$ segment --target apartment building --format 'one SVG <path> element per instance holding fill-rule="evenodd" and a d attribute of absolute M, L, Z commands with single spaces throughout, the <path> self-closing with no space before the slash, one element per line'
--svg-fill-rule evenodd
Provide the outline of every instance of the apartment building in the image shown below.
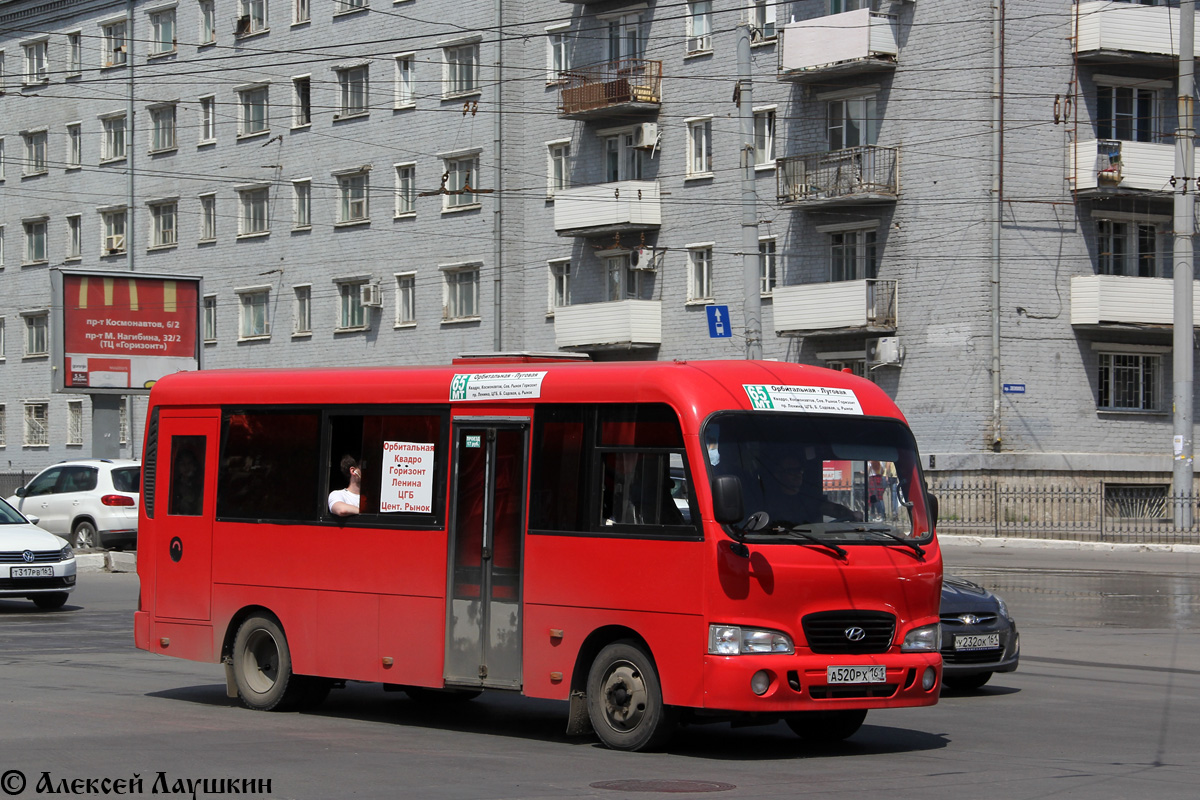
<path fill-rule="evenodd" d="M 2 0 L 0 4 L 0 443 L 0 461 L 27 468 L 90 450 L 89 399 L 50 392 L 49 269 L 57 267 L 203 276 L 203 367 L 436 363 L 468 351 L 573 351 L 601 359 L 743 358 L 742 158 L 752 158 L 765 357 L 853 370 L 876 381 L 905 408 L 933 474 L 1167 486 L 1171 475 L 1171 319 L 1173 159 L 1179 14 L 1173 3 L 1009 0 L 1002 8 L 937 0 L 743 0 L 555 2 L 551 0 L 139 0 L 135 2 Z M 126 452 L 138 453 L 144 397 L 129 398 Z M 711 338 L 706 317 L 713 304 L 728 305 L 734 337 Z M 749 61 L 738 64 L 740 24 L 750 26 Z M 741 114 L 753 116 L 753 148 L 745 150 Z"/>

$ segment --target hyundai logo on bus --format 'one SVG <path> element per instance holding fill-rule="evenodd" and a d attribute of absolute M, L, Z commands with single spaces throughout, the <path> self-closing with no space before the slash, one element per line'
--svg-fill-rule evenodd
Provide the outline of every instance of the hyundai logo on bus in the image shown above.
<path fill-rule="evenodd" d="M 858 642 L 864 640 L 866 637 L 866 632 L 863 628 L 856 626 L 852 626 L 845 629 L 844 634 L 847 639 L 854 642 Z"/>

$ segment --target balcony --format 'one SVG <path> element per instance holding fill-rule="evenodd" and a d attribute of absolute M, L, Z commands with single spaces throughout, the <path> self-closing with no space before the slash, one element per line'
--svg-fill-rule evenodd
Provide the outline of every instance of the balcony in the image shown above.
<path fill-rule="evenodd" d="M 899 150 L 894 148 L 869 145 L 833 151 L 826 151 L 778 159 L 776 173 L 778 201 L 785 207 L 821 207 L 896 202 L 899 187 L 898 176 Z"/>
<path fill-rule="evenodd" d="M 780 27 L 778 53 L 778 79 L 803 82 L 868 72 L 893 70 L 896 66 L 898 53 L 896 30 L 898 23 L 896 16 L 860 9 L 787 24 Z"/>
<path fill-rule="evenodd" d="M 1179 40 L 1179 10 L 1175 8 L 1098 0 L 1078 3 L 1078 18 L 1077 53 L 1081 61 L 1097 60 L 1108 66 L 1117 66 L 1121 61 L 1149 63 L 1170 61 L 1178 56 Z M 1194 43 L 1200 56 L 1200 39 Z"/>
<path fill-rule="evenodd" d="M 563 306 L 555 309 L 555 328 L 556 346 L 561 349 L 590 351 L 647 349 L 659 346 L 662 340 L 661 323 L 661 301 L 623 300 L 619 301 Z"/>
<path fill-rule="evenodd" d="M 897 281 L 891 280 L 867 279 L 863 280 L 781 286 L 776 286 L 773 292 L 774 325 L 777 335 L 787 335 L 822 333 L 894 333 L 897 326 Z"/>
<path fill-rule="evenodd" d="M 1173 191 L 1170 180 L 1175 171 L 1175 147 L 1173 143 L 1159 143 L 1093 139 L 1076 143 L 1073 157 L 1076 192 L 1083 194 L 1094 195 L 1118 193 L 1169 193 Z"/>
<path fill-rule="evenodd" d="M 606 234 L 657 229 L 661 224 L 661 205 L 658 181 L 619 181 L 571 188 L 556 191 L 554 205 L 554 224 L 558 236 L 597 236 Z"/>
<path fill-rule="evenodd" d="M 1173 323 L 1173 280 L 1165 278 L 1151 278 L 1109 275 L 1074 276 L 1071 280 L 1071 324 L 1076 327 L 1128 326 L 1136 327 L 1171 327 Z M 1193 282 L 1193 319 L 1200 323 L 1200 289 Z"/>
<path fill-rule="evenodd" d="M 583 120 L 641 112 L 657 112 L 661 104 L 662 62 L 642 59 L 621 59 L 561 73 L 558 111 L 561 118 Z"/>

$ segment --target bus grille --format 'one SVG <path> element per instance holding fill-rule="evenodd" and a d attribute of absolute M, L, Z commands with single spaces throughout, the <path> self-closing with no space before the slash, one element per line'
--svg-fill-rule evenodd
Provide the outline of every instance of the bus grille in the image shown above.
<path fill-rule="evenodd" d="M 819 654 L 869 654 L 886 652 L 891 644 L 895 628 L 895 617 L 885 612 L 845 610 L 807 614 L 802 621 L 805 637 L 812 652 Z M 848 637 L 847 631 L 853 628 L 861 628 L 865 635 L 856 641 Z"/>

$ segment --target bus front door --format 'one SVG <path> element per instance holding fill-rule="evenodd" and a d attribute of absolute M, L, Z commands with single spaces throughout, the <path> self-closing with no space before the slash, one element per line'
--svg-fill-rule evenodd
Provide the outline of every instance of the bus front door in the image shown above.
<path fill-rule="evenodd" d="M 525 479 L 528 461 L 528 422 L 473 420 L 456 422 L 455 439 L 446 646 L 445 677 L 447 685 L 521 688 L 521 629 L 520 596 L 522 557 L 522 533 L 525 521 Z"/>

